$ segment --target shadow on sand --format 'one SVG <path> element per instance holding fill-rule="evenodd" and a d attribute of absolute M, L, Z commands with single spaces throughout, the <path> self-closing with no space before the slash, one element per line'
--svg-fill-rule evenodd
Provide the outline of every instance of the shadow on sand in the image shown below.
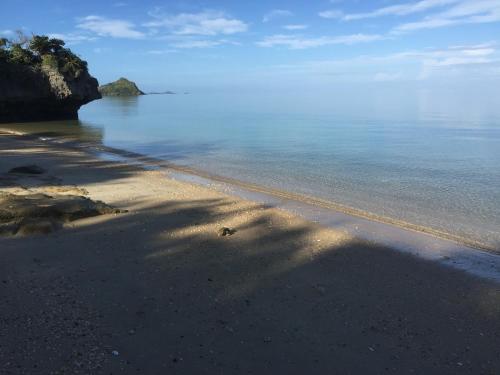
<path fill-rule="evenodd" d="M 65 369 L 69 372 L 79 368 L 83 373 L 196 374 L 458 374 L 496 374 L 500 372 L 498 349 L 500 345 L 500 293 L 498 286 L 450 269 L 384 248 L 352 240 L 333 245 L 315 254 L 308 247 L 316 230 L 311 225 L 279 226 L 269 207 L 253 206 L 254 219 L 239 228 L 235 235 L 221 238 L 198 227 L 223 222 L 236 214 L 229 199 L 167 201 L 154 206 L 137 200 L 129 213 L 111 217 L 43 237 L 0 239 L 0 297 L 0 357 L 5 373 L 49 373 Z M 103 168 L 98 180 L 120 179 L 134 172 L 132 168 L 106 168 L 106 164 L 75 159 L 65 164 L 49 166 L 76 184 L 99 182 L 70 172 L 75 168 Z M 38 159 L 43 165 L 45 154 L 41 152 Z"/>

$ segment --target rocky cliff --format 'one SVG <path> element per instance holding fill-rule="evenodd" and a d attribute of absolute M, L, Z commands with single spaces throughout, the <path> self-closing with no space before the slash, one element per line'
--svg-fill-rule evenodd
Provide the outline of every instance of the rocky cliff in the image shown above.
<path fill-rule="evenodd" d="M 0 57 L 0 122 L 15 122 L 72 119 L 78 118 L 78 111 L 81 106 L 93 100 L 101 98 L 98 88 L 98 81 L 91 76 L 86 68 L 86 63 L 80 60 L 67 49 L 61 47 L 56 51 L 50 51 L 40 56 L 27 49 L 19 49 L 23 54 L 24 61 L 16 56 L 14 48 L 1 50 L 5 55 Z M 63 45 L 62 41 L 56 41 Z"/>
<path fill-rule="evenodd" d="M 98 91 L 98 82 L 86 72 L 75 78 L 66 77 L 58 70 L 49 68 L 43 69 L 35 69 L 28 67 L 10 67 L 0 63 L 0 122 L 12 122 L 35 121 L 66 119 L 78 119 L 78 111 L 81 106 L 101 97 Z"/>

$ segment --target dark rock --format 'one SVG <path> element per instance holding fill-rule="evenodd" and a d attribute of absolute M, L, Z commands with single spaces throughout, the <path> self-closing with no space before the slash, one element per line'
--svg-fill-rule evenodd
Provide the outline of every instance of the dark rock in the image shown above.
<path fill-rule="evenodd" d="M 218 233 L 218 236 L 230 236 L 237 232 L 236 231 L 236 230 L 231 228 L 225 227 L 223 227 L 219 229 L 217 233 Z"/>
<path fill-rule="evenodd" d="M 42 174 L 46 172 L 44 169 L 36 165 L 29 165 L 25 166 L 21 166 L 10 169 L 8 173 L 15 174 Z"/>
<path fill-rule="evenodd" d="M 6 64 L 0 62 L 0 123 L 9 122 L 78 119 L 78 109 L 83 105 L 101 97 L 98 91 L 98 82 L 88 72 L 84 71 L 76 77 L 61 73 L 58 69 L 48 67 L 36 68 L 29 66 Z"/>

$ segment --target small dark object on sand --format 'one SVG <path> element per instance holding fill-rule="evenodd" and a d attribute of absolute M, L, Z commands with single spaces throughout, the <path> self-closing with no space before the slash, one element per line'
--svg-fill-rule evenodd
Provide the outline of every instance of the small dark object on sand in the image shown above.
<path fill-rule="evenodd" d="M 225 227 L 223 227 L 219 229 L 217 233 L 218 233 L 218 236 L 230 236 L 237 232 L 236 231 L 236 230 L 231 228 Z"/>
<path fill-rule="evenodd" d="M 13 168 L 8 172 L 11 174 L 42 174 L 46 172 L 44 169 L 36 165 L 27 165 L 25 166 L 21 166 Z"/>

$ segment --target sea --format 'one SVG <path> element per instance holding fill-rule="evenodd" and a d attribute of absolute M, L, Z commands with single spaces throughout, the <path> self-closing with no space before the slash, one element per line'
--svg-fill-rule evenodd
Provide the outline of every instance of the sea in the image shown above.
<path fill-rule="evenodd" d="M 1 125 L 14 130 L 57 137 L 72 136 L 84 141 L 140 153 L 211 174 L 261 186 L 318 198 L 365 212 L 429 228 L 483 244 L 488 248 L 500 249 L 500 94 L 471 93 L 464 90 L 415 88 L 409 90 L 379 89 L 375 90 L 332 90 L 308 91 L 222 90 L 121 98 L 103 98 L 81 108 L 78 121 L 65 121 Z"/>

